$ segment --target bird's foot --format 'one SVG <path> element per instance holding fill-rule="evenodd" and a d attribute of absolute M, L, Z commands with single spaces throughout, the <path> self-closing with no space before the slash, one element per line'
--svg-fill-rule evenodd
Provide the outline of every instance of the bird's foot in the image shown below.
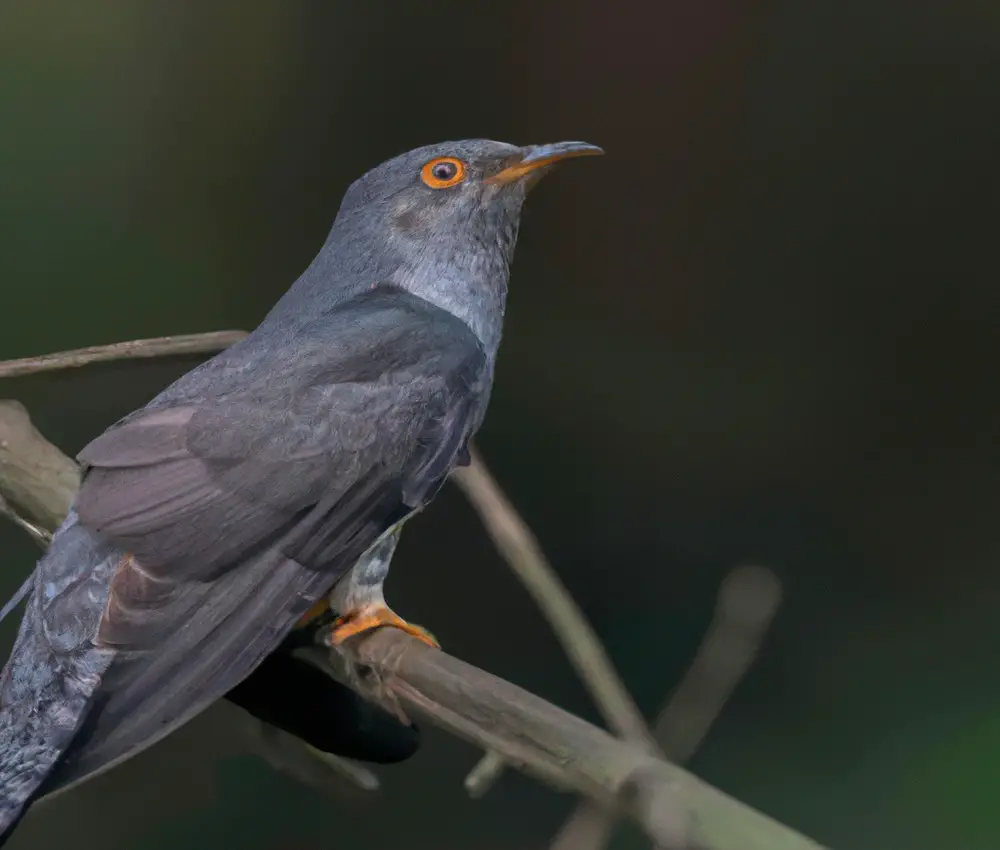
<path fill-rule="evenodd" d="M 402 630 L 434 648 L 440 648 L 440 645 L 431 633 L 423 628 L 405 621 L 387 606 L 383 604 L 359 609 L 338 617 L 328 635 L 329 645 L 336 647 L 349 638 L 380 627 L 387 626 Z"/>
<path fill-rule="evenodd" d="M 329 601 L 327 597 L 323 597 L 312 606 L 297 622 L 295 626 L 296 629 L 304 628 L 312 622 L 325 614 L 330 610 Z"/>

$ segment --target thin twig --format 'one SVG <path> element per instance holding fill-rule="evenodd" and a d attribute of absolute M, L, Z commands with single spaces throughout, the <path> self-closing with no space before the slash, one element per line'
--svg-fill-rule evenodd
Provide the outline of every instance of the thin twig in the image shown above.
<path fill-rule="evenodd" d="M 571 662 L 590 690 L 605 721 L 619 736 L 655 752 L 656 745 L 642 715 L 623 684 L 599 639 L 546 558 L 535 536 L 502 491 L 477 451 L 472 448 L 469 466 L 455 470 L 452 476 L 474 507 L 495 544 L 551 624 Z"/>
<path fill-rule="evenodd" d="M 317 750 L 286 732 L 254 718 L 248 717 L 248 734 L 256 743 L 258 752 L 275 770 L 307 786 L 323 792 L 346 790 L 345 784 L 370 793 L 380 790 L 380 780 L 371 770 L 356 762 Z"/>
<path fill-rule="evenodd" d="M 735 568 L 725 578 L 720 587 L 713 619 L 691 664 L 658 716 L 653 731 L 662 748 L 675 763 L 686 763 L 702 742 L 708 730 L 753 663 L 781 602 L 782 590 L 777 576 L 767 568 L 749 565 Z"/>
<path fill-rule="evenodd" d="M 138 359 L 211 353 L 227 348 L 246 337 L 246 332 L 233 330 L 143 339 L 88 347 L 61 352 L 0 362 L 0 379 L 17 377 L 42 372 L 82 367 L 90 364 L 128 359 Z"/>
<path fill-rule="evenodd" d="M 50 544 L 52 536 L 51 533 L 20 516 L 8 503 L 1 493 L 0 495 L 0 516 L 3 516 L 26 532 L 36 543 L 44 549 Z"/>
<path fill-rule="evenodd" d="M 453 477 L 479 515 L 495 544 L 548 620 L 574 667 L 589 690 L 608 725 L 624 739 L 638 744 L 654 755 L 659 754 L 656 744 L 640 712 L 620 678 L 598 637 L 546 558 L 536 537 L 501 489 L 477 450 L 470 447 L 470 464 L 455 471 Z M 503 773 L 503 760 L 495 752 L 487 752 L 467 776 L 464 785 L 473 797 L 482 797 Z M 602 819 L 612 824 L 610 815 L 588 816 L 594 823 Z M 592 807 L 598 804 L 583 802 L 580 807 Z M 562 850 L 571 850 L 571 844 Z"/>
<path fill-rule="evenodd" d="M 469 796 L 474 799 L 483 797 L 495 783 L 503 771 L 505 764 L 502 756 L 493 751 L 488 751 L 467 775 L 463 784 Z"/>
<path fill-rule="evenodd" d="M 721 584 L 712 621 L 691 664 L 658 716 L 653 730 L 659 745 L 675 764 L 683 764 L 692 756 L 753 662 L 781 601 L 781 584 L 773 572 L 763 567 L 741 566 L 731 571 Z M 590 800 L 583 800 L 563 824 L 550 846 L 550 850 L 601 850 L 610 840 L 615 822 L 614 814 Z"/>

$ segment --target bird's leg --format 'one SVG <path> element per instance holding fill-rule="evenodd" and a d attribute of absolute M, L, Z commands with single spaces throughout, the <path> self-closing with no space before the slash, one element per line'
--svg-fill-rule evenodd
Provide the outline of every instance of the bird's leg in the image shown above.
<path fill-rule="evenodd" d="M 304 628 L 318 618 L 326 614 L 330 609 L 329 597 L 323 597 L 312 606 L 297 622 L 295 626 L 296 629 Z"/>
<path fill-rule="evenodd" d="M 398 628 L 437 648 L 438 644 L 432 635 L 421 627 L 406 622 L 392 611 L 385 602 L 382 589 L 401 530 L 401 523 L 389 531 L 366 552 L 335 587 L 329 598 L 329 608 L 339 615 L 330 627 L 323 631 L 321 641 L 335 650 L 351 637 L 382 626 Z M 349 681 L 363 693 L 367 694 L 406 725 L 412 725 L 395 695 L 390 690 L 381 672 L 366 666 L 357 666 L 348 660 L 345 668 Z M 392 670 L 396 659 L 391 658 L 387 660 L 388 671 Z M 323 613 L 320 605 L 316 605 L 314 615 Z M 395 652 L 403 653 L 403 647 L 397 647 Z"/>
<path fill-rule="evenodd" d="M 439 648 L 439 644 L 430 632 L 399 617 L 386 603 L 383 594 L 383 583 L 388 571 L 390 562 L 398 541 L 401 528 L 401 524 L 386 532 L 359 560 L 349 573 L 336 585 L 330 600 L 330 605 L 339 615 L 327 637 L 330 646 L 337 646 L 351 637 L 385 625 L 402 630 L 435 648 Z"/>

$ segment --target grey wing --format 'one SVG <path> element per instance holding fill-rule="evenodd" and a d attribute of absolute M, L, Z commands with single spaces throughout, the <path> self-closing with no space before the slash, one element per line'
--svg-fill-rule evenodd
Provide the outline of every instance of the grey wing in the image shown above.
<path fill-rule="evenodd" d="M 80 454 L 88 466 L 76 505 L 82 523 L 127 552 L 111 579 L 107 602 L 96 629 L 95 644 L 115 653 L 86 719 L 48 790 L 73 782 L 126 758 L 172 731 L 236 685 L 277 646 L 295 623 L 390 525 L 432 498 L 480 422 L 489 379 L 482 349 L 467 327 L 423 302 L 398 293 L 372 294 L 346 306 L 333 339 L 290 371 L 265 377 L 247 390 L 212 404 L 155 407 L 108 431 Z"/>

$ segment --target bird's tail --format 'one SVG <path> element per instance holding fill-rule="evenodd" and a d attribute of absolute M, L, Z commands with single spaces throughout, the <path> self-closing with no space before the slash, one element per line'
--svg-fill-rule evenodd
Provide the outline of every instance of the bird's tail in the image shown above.
<path fill-rule="evenodd" d="M 14 610 L 18 607 L 32 591 L 36 574 L 34 569 L 19 589 L 3 607 L 0 611 L 0 623 Z M 0 849 L 6 844 L 26 812 L 28 806 L 22 806 L 20 811 L 7 825 L 0 835 Z"/>
<path fill-rule="evenodd" d="M 72 512 L 35 572 L 15 645 L 0 679 L 0 847 L 5 842 L 69 746 L 83 719 L 114 653 L 94 645 L 91 618 L 100 616 L 107 593 L 105 572 L 113 568 L 116 555 L 79 525 Z"/>
<path fill-rule="evenodd" d="M 3 848 L 11 837 L 25 815 L 27 811 L 27 807 L 23 807 L 9 823 L 0 835 L 0 848 Z"/>

